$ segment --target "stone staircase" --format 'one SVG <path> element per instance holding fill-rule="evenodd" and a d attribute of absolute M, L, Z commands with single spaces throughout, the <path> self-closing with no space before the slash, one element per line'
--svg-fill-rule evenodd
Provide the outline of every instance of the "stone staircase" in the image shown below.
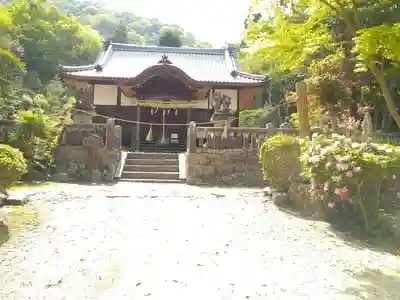
<path fill-rule="evenodd" d="M 128 152 L 125 162 L 120 180 L 146 182 L 180 182 L 179 177 L 179 159 L 177 153 L 159 153 L 137 152 Z"/>

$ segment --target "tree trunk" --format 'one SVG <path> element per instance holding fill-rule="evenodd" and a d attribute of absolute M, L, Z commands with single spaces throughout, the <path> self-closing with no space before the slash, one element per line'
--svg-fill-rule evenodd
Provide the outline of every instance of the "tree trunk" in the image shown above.
<path fill-rule="evenodd" d="M 399 128 L 400 128 L 400 115 L 397 110 L 397 108 L 391 93 L 386 82 L 384 73 L 377 67 L 373 64 L 369 62 L 368 66 L 375 78 L 379 85 L 383 95 L 389 112 Z"/>

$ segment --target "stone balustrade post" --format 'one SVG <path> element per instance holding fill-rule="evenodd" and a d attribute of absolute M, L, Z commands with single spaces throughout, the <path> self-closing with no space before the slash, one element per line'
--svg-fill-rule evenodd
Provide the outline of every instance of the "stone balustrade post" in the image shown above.
<path fill-rule="evenodd" d="M 268 131 L 268 137 L 270 137 L 274 135 L 276 131 L 276 128 L 274 124 L 270 122 L 266 124 L 265 127 Z"/>
<path fill-rule="evenodd" d="M 119 149 L 123 148 L 122 147 L 122 127 L 120 125 L 116 125 L 114 129 L 115 131 L 116 143 L 116 147 Z"/>
<path fill-rule="evenodd" d="M 196 139 L 197 137 L 196 124 L 194 121 L 190 121 L 189 124 L 187 132 L 187 153 L 195 153 L 196 151 Z"/>

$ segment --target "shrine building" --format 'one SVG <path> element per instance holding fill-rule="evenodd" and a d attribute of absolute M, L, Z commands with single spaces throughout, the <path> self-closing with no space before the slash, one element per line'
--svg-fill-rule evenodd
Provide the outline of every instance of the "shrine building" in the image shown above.
<path fill-rule="evenodd" d="M 106 41 L 96 61 L 92 65 L 76 66 L 61 66 L 61 75 L 64 83 L 75 88 L 78 92 L 76 105 L 77 111 L 94 111 L 93 117 L 75 118 L 75 122 L 82 123 L 86 122 L 105 123 L 107 118 L 115 118 L 115 123 L 122 127 L 122 146 L 135 150 L 143 151 L 160 148 L 182 149 L 186 148 L 187 124 L 193 120 L 200 126 L 214 126 L 216 115 L 228 117 L 232 126 L 238 126 L 239 111 L 251 104 L 255 98 L 261 96 L 267 81 L 265 76 L 246 73 L 239 70 L 235 49 L 230 46 L 219 49 L 185 48 L 143 46 L 113 43 Z"/>

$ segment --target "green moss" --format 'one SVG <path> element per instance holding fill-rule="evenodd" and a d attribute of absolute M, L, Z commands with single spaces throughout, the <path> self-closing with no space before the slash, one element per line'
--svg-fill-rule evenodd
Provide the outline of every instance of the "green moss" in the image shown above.
<path fill-rule="evenodd" d="M 39 219 L 37 211 L 32 208 L 24 206 L 16 206 L 8 208 L 12 211 L 6 218 L 5 223 L 0 222 L 0 246 L 6 242 L 11 238 L 15 237 L 22 233 L 33 229 L 39 225 Z"/>
<path fill-rule="evenodd" d="M 8 189 L 11 190 L 28 190 L 33 189 L 40 188 L 54 184 L 54 182 L 46 182 L 28 183 L 20 182 L 18 183 L 13 185 Z"/>
<path fill-rule="evenodd" d="M 20 233 L 21 231 L 28 230 L 34 228 L 39 225 L 39 220 L 37 211 L 32 208 L 25 206 L 13 206 L 11 215 L 7 219 L 7 224 L 9 231 L 12 235 Z"/>

